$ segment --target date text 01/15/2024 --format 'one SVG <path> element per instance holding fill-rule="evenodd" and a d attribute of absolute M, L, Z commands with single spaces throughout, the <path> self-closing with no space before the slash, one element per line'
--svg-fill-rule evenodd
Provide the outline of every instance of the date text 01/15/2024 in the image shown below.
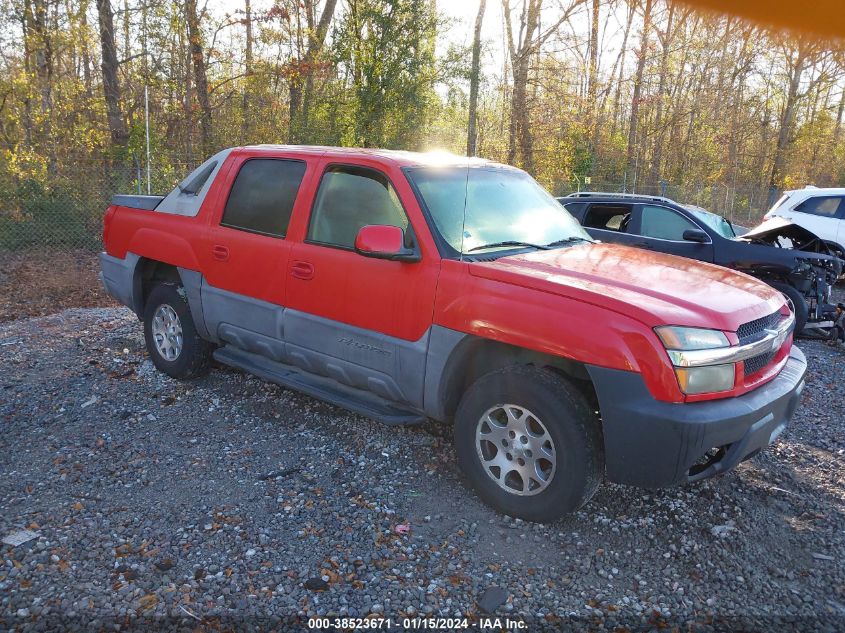
<path fill-rule="evenodd" d="M 471 622 L 466 618 L 405 617 L 400 619 L 384 618 L 309 618 L 307 624 L 308 628 L 313 630 L 330 629 L 352 630 L 356 629 L 365 630 L 394 630 L 400 627 L 406 630 L 430 630 L 439 631 L 444 630 L 475 629 L 484 631 L 521 630 L 527 629 L 527 623 L 518 619 L 491 617 L 482 617 L 476 622 Z"/>

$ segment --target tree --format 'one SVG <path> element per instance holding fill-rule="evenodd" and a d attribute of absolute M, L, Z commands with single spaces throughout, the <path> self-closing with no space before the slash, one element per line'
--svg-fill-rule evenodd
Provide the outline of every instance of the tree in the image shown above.
<path fill-rule="evenodd" d="M 811 51 L 810 45 L 803 41 L 799 41 L 796 47 L 784 46 L 784 55 L 786 63 L 788 82 L 788 86 L 780 116 L 779 129 L 770 179 L 770 198 L 774 197 L 777 189 L 783 185 L 784 169 L 786 158 L 786 153 L 790 140 L 797 104 L 802 95 L 799 92 L 803 75 L 806 69 Z M 770 202 L 774 202 L 773 198 Z"/>
<path fill-rule="evenodd" d="M 587 0 L 571 0 L 569 4 L 561 7 L 561 13 L 556 21 L 549 27 L 541 31 L 540 26 L 540 17 L 543 0 L 522 0 L 519 29 L 515 40 L 509 0 L 502 0 L 506 34 L 513 81 L 509 133 L 508 163 L 516 163 L 518 153 L 521 164 L 530 174 L 534 172 L 533 136 L 531 130 L 528 97 L 528 86 L 531 58 L 557 29 L 563 23 L 569 19 L 572 13 Z"/>
<path fill-rule="evenodd" d="M 200 108 L 200 120 L 201 140 L 204 156 L 211 155 L 213 149 L 211 137 L 212 123 L 212 111 L 210 103 L 205 57 L 202 35 L 200 28 L 200 17 L 197 12 L 196 0 L 185 0 L 185 17 L 187 25 L 197 98 Z"/>
<path fill-rule="evenodd" d="M 486 4 L 486 0 L 480 0 L 473 33 L 472 58 L 470 80 L 469 111 L 468 120 L 467 147 L 466 152 L 468 156 L 475 156 L 477 139 L 477 110 L 480 79 L 481 33 Z"/>
<path fill-rule="evenodd" d="M 654 118 L 654 149 L 652 159 L 650 180 L 654 188 L 658 187 L 661 179 L 664 133 L 664 123 L 663 119 L 664 109 L 670 100 L 667 91 L 669 67 L 669 58 L 674 37 L 674 19 L 676 7 L 674 3 L 669 2 L 665 27 L 662 32 L 658 31 L 657 36 L 661 45 L 661 49 L 656 106 Z"/>
<path fill-rule="evenodd" d="M 241 142 L 245 143 L 249 133 L 250 109 L 250 79 L 253 74 L 253 30 L 251 4 L 250 0 L 245 0 L 245 15 L 244 20 L 245 30 L 244 75 L 245 80 L 243 88 L 242 109 L 243 113 L 241 127 Z"/>
<path fill-rule="evenodd" d="M 634 77 L 629 122 L 626 156 L 626 172 L 632 175 L 635 182 L 637 176 L 636 172 L 635 157 L 637 149 L 638 118 L 643 79 L 643 75 L 648 54 L 649 36 L 651 21 L 652 0 L 645 0 L 643 23 L 636 72 Z"/>
<path fill-rule="evenodd" d="M 102 60 L 101 64 L 103 92 L 106 104 L 108 126 L 113 147 L 126 149 L 129 138 L 128 130 L 121 111 L 120 102 L 121 98 L 118 77 L 118 62 L 114 34 L 113 14 L 110 0 L 97 0 L 97 6 Z"/>
<path fill-rule="evenodd" d="M 351 91 L 346 130 L 342 142 L 366 147 L 415 148 L 421 145 L 435 99 L 434 84 L 437 77 L 435 42 L 437 19 L 430 0 L 349 0 L 348 11 L 336 35 L 335 55 L 349 79 Z"/>
<path fill-rule="evenodd" d="M 600 0 L 592 0 L 591 26 L 589 40 L 589 53 L 588 86 L 587 97 L 590 116 L 589 125 L 591 133 L 591 145 L 595 145 L 597 132 L 597 117 L 598 67 L 599 39 Z"/>
<path fill-rule="evenodd" d="M 303 138 L 303 132 L 308 129 L 309 109 L 313 95 L 315 63 L 324 46 L 327 33 L 335 12 L 337 0 L 326 0 L 319 18 L 315 25 L 316 0 L 305 0 L 304 5 L 308 29 L 307 36 L 307 49 L 302 59 L 296 60 L 292 63 L 289 80 L 289 139 L 291 143 L 301 142 Z"/>

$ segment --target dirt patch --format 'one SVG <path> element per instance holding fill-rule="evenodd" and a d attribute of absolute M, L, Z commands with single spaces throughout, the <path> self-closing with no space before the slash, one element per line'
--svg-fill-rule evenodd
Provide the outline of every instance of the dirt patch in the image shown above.
<path fill-rule="evenodd" d="M 98 278 L 99 266 L 96 254 L 88 251 L 57 252 L 46 251 L 20 253 L 0 252 L 0 323 L 26 317 L 49 315 L 67 308 L 113 306 L 117 305 L 104 291 Z"/>

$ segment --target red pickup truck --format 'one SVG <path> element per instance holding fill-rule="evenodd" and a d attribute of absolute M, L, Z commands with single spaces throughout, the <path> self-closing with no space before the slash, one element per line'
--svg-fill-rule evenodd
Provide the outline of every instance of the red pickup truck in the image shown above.
<path fill-rule="evenodd" d="M 696 261 L 594 241 L 560 205 L 525 172 L 508 166 L 448 155 L 318 147 L 256 146 L 222 150 L 198 168 L 166 196 L 115 196 L 105 216 L 101 277 L 107 290 L 142 319 L 148 351 L 157 368 L 175 378 L 192 378 L 207 370 L 211 358 L 389 424 L 417 424 L 427 417 L 453 422 L 458 461 L 469 483 L 486 502 L 511 516 L 548 521 L 586 504 L 602 479 L 652 488 L 700 480 L 730 469 L 772 443 L 792 417 L 804 385 L 806 358 L 792 343 L 793 318 L 781 294 L 751 276 Z"/>

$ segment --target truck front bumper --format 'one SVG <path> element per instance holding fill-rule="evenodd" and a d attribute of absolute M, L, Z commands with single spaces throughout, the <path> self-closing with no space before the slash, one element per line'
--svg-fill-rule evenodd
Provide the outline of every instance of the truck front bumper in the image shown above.
<path fill-rule="evenodd" d="M 603 425 L 607 478 L 613 482 L 648 487 L 665 487 L 711 477 L 731 469 L 769 445 L 782 433 L 797 408 L 803 388 L 807 364 L 802 352 L 794 345 L 786 364 L 774 379 L 753 391 L 738 397 L 703 402 L 678 404 L 657 401 L 651 395 L 638 373 L 588 366 L 599 401 Z"/>

